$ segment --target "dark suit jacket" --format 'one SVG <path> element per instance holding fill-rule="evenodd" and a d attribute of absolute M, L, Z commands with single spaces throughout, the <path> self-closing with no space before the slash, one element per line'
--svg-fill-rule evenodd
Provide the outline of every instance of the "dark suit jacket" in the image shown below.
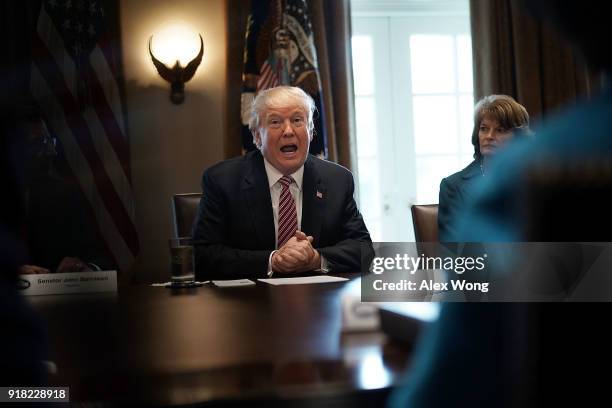
<path fill-rule="evenodd" d="M 270 191 L 262 155 L 258 150 L 240 157 L 224 161 L 206 170 L 203 175 L 202 184 L 203 193 L 193 233 L 196 258 L 196 275 L 198 279 L 212 279 L 259 278 L 266 277 L 269 255 L 275 248 L 275 234 Z M 302 216 L 301 230 L 314 238 L 313 246 L 327 259 L 332 272 L 360 272 L 362 259 L 369 260 L 373 255 L 371 238 L 354 201 L 354 182 L 351 173 L 345 168 L 309 155 L 304 165 Z"/>
<path fill-rule="evenodd" d="M 479 162 L 474 159 L 466 168 L 443 179 L 440 184 L 438 214 L 439 241 L 444 242 L 458 242 L 463 240 L 458 237 L 456 225 L 466 203 L 473 199 L 473 192 L 474 186 L 480 179 L 482 175 Z"/>
<path fill-rule="evenodd" d="M 117 268 L 107 252 L 92 215 L 87 210 L 87 203 L 82 199 L 81 194 L 77 187 L 58 177 L 46 176 L 29 182 L 29 194 L 26 223 L 27 239 L 30 255 L 29 263 L 35 265 L 47 268 L 54 272 L 64 257 L 76 257 L 87 263 L 92 263 L 104 270 Z"/>

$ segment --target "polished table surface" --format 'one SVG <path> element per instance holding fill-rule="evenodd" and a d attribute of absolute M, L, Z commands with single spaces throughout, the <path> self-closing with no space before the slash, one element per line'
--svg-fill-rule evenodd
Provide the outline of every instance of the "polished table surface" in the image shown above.
<path fill-rule="evenodd" d="M 138 286 L 120 287 L 118 293 L 30 297 L 29 302 L 48 324 L 50 357 L 57 367 L 57 372 L 49 377 L 52 385 L 71 386 L 71 400 L 127 402 L 147 402 L 164 405 L 223 402 L 262 403 L 331 398 L 340 405 L 383 401 L 392 385 L 399 379 L 409 360 L 411 345 L 390 341 L 382 332 L 342 333 L 341 296 L 347 293 L 359 294 L 359 275 L 345 275 L 352 279 L 347 282 L 304 285 L 274 286 L 259 282 L 253 287 L 218 288 L 210 284 L 194 289 L 174 290 L 162 287 Z"/>

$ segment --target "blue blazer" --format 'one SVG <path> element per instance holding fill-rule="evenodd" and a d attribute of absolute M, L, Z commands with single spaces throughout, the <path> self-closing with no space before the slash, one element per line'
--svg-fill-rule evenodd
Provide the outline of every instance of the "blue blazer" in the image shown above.
<path fill-rule="evenodd" d="M 474 197 L 474 186 L 481 180 L 482 174 L 479 161 L 475 160 L 462 170 L 443 179 L 440 184 L 439 196 L 438 219 L 439 236 L 440 242 L 457 242 L 464 241 L 458 236 L 457 223 L 462 213 L 466 203 L 471 201 Z"/>
<path fill-rule="evenodd" d="M 203 175 L 202 186 L 203 193 L 193 234 L 196 258 L 196 276 L 200 279 L 266 278 L 269 256 L 275 248 L 275 234 L 270 191 L 262 155 L 258 150 L 243 156 L 224 161 L 206 170 Z M 370 235 L 353 198 L 354 184 L 352 173 L 342 166 L 309 155 L 304 165 L 302 216 L 301 228 L 303 232 L 314 237 L 313 245 L 327 260 L 331 272 L 361 272 L 361 262 L 374 256 Z"/>

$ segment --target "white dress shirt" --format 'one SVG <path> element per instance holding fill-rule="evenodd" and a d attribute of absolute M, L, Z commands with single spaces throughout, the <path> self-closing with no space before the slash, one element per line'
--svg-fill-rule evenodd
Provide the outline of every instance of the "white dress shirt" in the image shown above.
<path fill-rule="evenodd" d="M 278 246 L 278 208 L 282 189 L 282 185 L 279 181 L 284 175 L 264 158 L 264 163 L 270 190 L 272 204 L 274 224 L 275 238 L 276 246 Z M 289 185 L 290 192 L 294 200 L 297 214 L 297 220 L 298 230 L 302 230 L 301 229 L 303 198 L 303 182 L 304 166 L 302 165 L 298 170 L 288 176 L 293 178 L 294 182 Z M 324 257 L 320 254 L 321 262 L 321 266 L 317 271 L 327 273 L 328 269 L 327 262 Z M 272 276 L 272 267 L 271 262 L 272 256 L 276 250 L 270 254 L 268 266 L 268 276 Z"/>

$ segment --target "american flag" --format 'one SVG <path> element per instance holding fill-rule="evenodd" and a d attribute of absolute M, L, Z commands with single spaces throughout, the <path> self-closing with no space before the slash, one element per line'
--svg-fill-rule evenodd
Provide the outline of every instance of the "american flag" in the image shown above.
<path fill-rule="evenodd" d="M 60 141 L 68 167 L 91 207 L 101 234 L 119 269 L 125 271 L 131 266 L 139 249 L 139 245 L 135 222 L 129 158 L 129 142 L 127 137 L 118 80 L 119 71 L 117 42 L 119 37 L 118 33 L 111 33 L 104 7 L 109 5 L 109 1 L 67 0 L 45 0 L 42 4 L 33 41 L 33 60 L 31 68 L 31 92 L 40 107 L 51 131 Z"/>
<path fill-rule="evenodd" d="M 245 42 L 241 108 L 243 126 L 242 131 L 242 144 L 245 151 L 255 149 L 248 126 L 251 104 L 257 93 L 263 90 L 281 85 L 298 86 L 313 97 L 319 113 L 314 119 L 315 136 L 310 145 L 310 153 L 327 157 L 327 150 L 322 93 L 312 26 L 307 0 L 258 0 L 251 2 L 251 12 L 248 19 Z"/>
<path fill-rule="evenodd" d="M 257 81 L 257 92 L 267 89 L 275 87 L 280 85 L 279 76 L 271 66 L 267 60 L 263 64 L 260 71 L 260 76 Z"/>

